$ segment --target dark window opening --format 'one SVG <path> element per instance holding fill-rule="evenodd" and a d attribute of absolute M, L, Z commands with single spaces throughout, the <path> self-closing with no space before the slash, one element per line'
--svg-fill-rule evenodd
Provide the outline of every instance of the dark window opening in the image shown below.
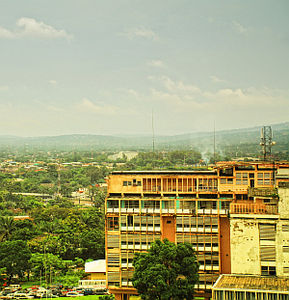
<path fill-rule="evenodd" d="M 225 169 L 221 169 L 219 174 L 221 175 L 219 176 L 233 176 L 233 169 L 232 168 L 229 168 Z"/>
<path fill-rule="evenodd" d="M 133 216 L 127 216 L 127 225 L 129 226 L 133 226 Z"/>
<path fill-rule="evenodd" d="M 199 194 L 199 198 L 202 199 L 215 199 L 219 196 L 216 194 Z"/>
<path fill-rule="evenodd" d="M 261 275 L 264 276 L 276 276 L 276 267 L 274 266 L 261 266 Z"/>

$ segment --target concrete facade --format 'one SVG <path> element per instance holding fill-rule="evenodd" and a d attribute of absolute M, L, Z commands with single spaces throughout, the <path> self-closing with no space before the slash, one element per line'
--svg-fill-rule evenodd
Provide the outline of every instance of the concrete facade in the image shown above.
<path fill-rule="evenodd" d="M 231 251 L 231 272 L 238 274 L 248 274 L 261 275 L 260 265 L 260 261 L 259 248 L 255 246 L 259 244 L 259 234 L 258 223 L 254 220 L 249 220 L 231 219 L 230 222 Z"/>

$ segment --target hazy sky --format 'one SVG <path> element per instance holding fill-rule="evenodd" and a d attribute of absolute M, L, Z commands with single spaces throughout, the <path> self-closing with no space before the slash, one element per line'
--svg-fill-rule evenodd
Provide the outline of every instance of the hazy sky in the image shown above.
<path fill-rule="evenodd" d="M 215 119 L 216 130 L 255 126 L 289 121 L 289 1 L 253 0 L 228 1 L 214 0 L 63 0 L 0 0 L 0 134 L 10 134 L 23 136 L 54 135 L 77 133 L 102 134 L 151 134 L 151 114 L 154 110 L 155 134 L 173 134 L 212 130 Z"/>

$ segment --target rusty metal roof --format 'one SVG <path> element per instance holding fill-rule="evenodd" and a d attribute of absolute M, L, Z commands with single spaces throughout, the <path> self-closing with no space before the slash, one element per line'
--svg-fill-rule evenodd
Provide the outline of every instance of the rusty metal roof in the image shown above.
<path fill-rule="evenodd" d="M 228 289 L 241 290 L 265 290 L 274 291 L 285 292 L 289 293 L 289 278 L 281 277 L 258 276 L 242 275 L 221 275 L 215 284 L 214 283 L 213 289 L 224 290 Z"/>

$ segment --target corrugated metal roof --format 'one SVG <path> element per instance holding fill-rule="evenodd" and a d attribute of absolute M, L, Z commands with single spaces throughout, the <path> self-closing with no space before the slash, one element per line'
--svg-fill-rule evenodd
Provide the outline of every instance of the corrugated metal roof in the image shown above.
<path fill-rule="evenodd" d="M 263 290 L 285 292 L 289 292 L 289 278 L 281 277 L 258 276 L 242 275 L 221 275 L 215 284 L 214 283 L 213 289 L 224 290 L 228 289 L 249 290 Z"/>

